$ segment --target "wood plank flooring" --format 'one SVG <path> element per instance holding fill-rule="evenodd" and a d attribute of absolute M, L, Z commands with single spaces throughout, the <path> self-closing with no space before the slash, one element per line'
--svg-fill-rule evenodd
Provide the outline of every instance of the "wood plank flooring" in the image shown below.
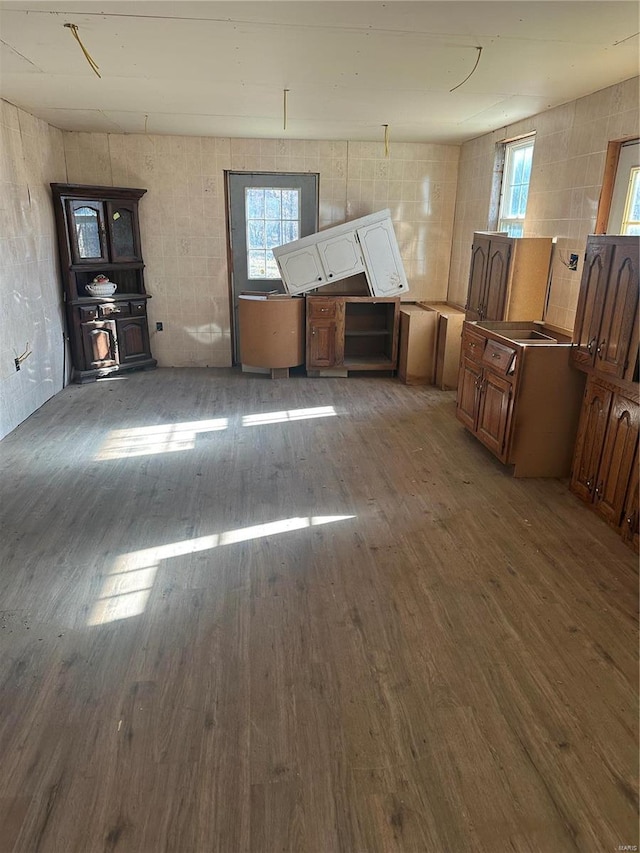
<path fill-rule="evenodd" d="M 0 853 L 280 853 L 399 853 L 612 851 L 638 843 L 638 580 L 636 556 L 557 480 L 515 480 L 454 419 L 454 395 L 374 377 L 275 380 L 229 370 L 160 370 L 64 390 L 0 443 L 1 500 L 0 587 Z"/>

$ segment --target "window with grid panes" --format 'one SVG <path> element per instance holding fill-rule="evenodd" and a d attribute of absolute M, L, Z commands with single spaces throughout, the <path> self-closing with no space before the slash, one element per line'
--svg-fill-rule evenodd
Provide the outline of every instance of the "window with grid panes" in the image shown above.
<path fill-rule="evenodd" d="M 534 145 L 533 136 L 505 144 L 505 155 L 500 202 L 498 230 L 507 232 L 510 236 L 517 237 L 523 236 L 525 218 L 528 196 Z"/>
<path fill-rule="evenodd" d="M 280 274 L 272 252 L 272 248 L 297 240 L 300 235 L 300 190 L 294 188 L 288 189 L 251 187 L 245 189 L 245 207 L 247 258 L 247 273 L 249 279 L 280 279 Z"/>

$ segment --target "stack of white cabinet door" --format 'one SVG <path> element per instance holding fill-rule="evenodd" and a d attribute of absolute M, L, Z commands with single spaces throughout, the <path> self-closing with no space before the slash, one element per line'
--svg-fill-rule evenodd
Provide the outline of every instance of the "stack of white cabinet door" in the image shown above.
<path fill-rule="evenodd" d="M 373 214 L 333 227 L 273 249 L 285 288 L 293 295 L 305 293 L 356 274 L 364 273 L 372 296 L 389 297 L 403 294 L 409 289 L 389 211 L 384 210 Z"/>

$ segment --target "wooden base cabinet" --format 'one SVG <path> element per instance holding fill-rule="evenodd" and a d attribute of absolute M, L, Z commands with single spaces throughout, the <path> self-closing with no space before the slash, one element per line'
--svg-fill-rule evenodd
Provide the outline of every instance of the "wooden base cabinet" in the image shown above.
<path fill-rule="evenodd" d="M 456 415 L 468 430 L 503 463 L 514 466 L 515 477 L 561 477 L 569 474 L 585 378 L 569 366 L 568 345 L 551 341 L 547 345 L 539 340 L 527 343 L 513 340 L 495 330 L 482 329 L 480 324 L 465 321 L 463 328 Z"/>
<path fill-rule="evenodd" d="M 587 383 L 576 445 L 571 482 L 571 490 L 594 509 L 600 516 L 629 540 L 637 544 L 638 512 L 638 476 L 637 471 L 639 424 L 639 399 L 596 376 L 591 376 Z"/>
<path fill-rule="evenodd" d="M 141 248 L 138 218 L 138 202 L 146 190 L 140 189 L 52 183 L 51 187 L 53 195 L 67 324 L 71 352 L 74 381 L 83 382 L 133 369 L 155 367 L 156 361 L 151 354 L 147 315 L 147 295 L 144 284 L 144 265 Z M 97 298 L 87 288 L 98 274 L 105 275 L 118 286 L 111 297 Z"/>
<path fill-rule="evenodd" d="M 397 367 L 399 316 L 400 301 L 398 297 L 379 298 L 371 297 L 330 297 L 314 296 L 306 298 L 307 318 L 306 341 L 306 369 L 311 373 L 327 370 L 352 371 L 395 371 Z"/>

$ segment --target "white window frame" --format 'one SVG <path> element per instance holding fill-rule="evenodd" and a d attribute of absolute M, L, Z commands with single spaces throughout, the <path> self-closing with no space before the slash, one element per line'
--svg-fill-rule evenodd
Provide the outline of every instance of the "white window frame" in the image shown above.
<path fill-rule="evenodd" d="M 505 207 L 510 202 L 514 187 L 521 187 L 526 186 L 528 195 L 528 190 L 531 174 L 531 168 L 529 172 L 528 182 L 515 182 L 515 159 L 514 154 L 525 149 L 531 149 L 531 161 L 533 161 L 533 155 L 535 136 L 531 135 L 526 137 L 504 143 L 504 163 L 499 206 L 498 223 L 498 230 L 507 232 L 512 236 L 522 236 L 524 229 L 524 221 L 526 213 L 526 202 L 524 210 L 515 215 L 505 216 Z"/>
<path fill-rule="evenodd" d="M 635 166 L 630 170 L 629 181 L 626 201 L 622 220 L 621 235 L 636 235 L 640 233 L 640 219 L 636 219 L 632 218 L 632 214 L 640 189 L 640 167 Z"/>

